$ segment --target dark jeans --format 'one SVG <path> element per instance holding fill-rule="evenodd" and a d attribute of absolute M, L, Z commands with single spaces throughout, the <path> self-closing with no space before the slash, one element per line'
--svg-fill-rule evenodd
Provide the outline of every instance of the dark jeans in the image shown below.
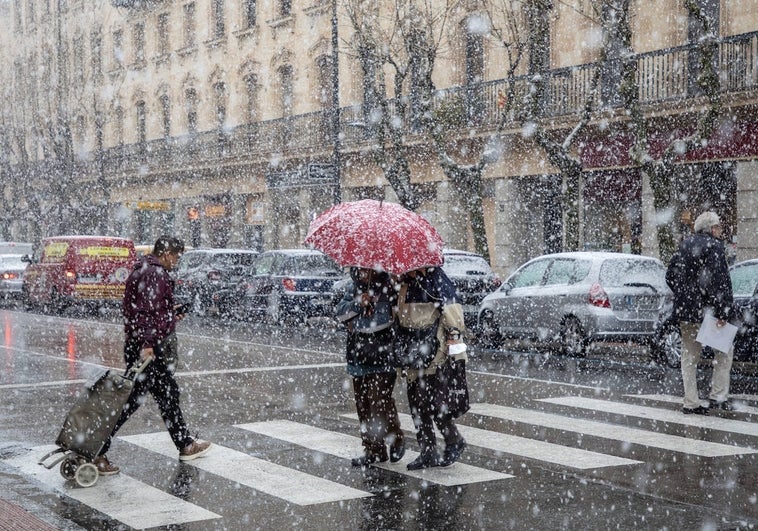
<path fill-rule="evenodd" d="M 180 391 L 174 376 L 176 357 L 176 335 L 171 335 L 154 348 L 155 358 L 136 379 L 132 392 L 110 437 L 99 454 L 106 454 L 111 444 L 111 439 L 120 428 L 143 403 L 148 392 L 152 395 L 158 406 L 165 425 L 177 449 L 181 449 L 192 443 L 194 439 L 190 435 L 179 404 Z M 125 341 L 124 354 L 127 370 L 140 364 L 141 342 Z"/>
<path fill-rule="evenodd" d="M 404 435 L 400 426 L 396 405 L 392 395 L 397 375 L 396 371 L 376 373 L 353 378 L 353 385 L 356 405 L 360 426 L 362 443 L 366 455 L 381 455 L 385 453 L 385 442 L 396 447 L 402 443 Z"/>
<path fill-rule="evenodd" d="M 409 379 L 407 388 L 409 404 L 416 429 L 416 435 L 422 454 L 435 451 L 436 447 L 436 438 L 434 430 L 435 423 L 443 437 L 446 445 L 458 443 L 462 438 L 454 422 L 453 416 L 446 412 L 446 408 L 441 408 L 437 389 L 440 384 L 437 374 L 431 374 L 422 376 L 412 381 Z"/>

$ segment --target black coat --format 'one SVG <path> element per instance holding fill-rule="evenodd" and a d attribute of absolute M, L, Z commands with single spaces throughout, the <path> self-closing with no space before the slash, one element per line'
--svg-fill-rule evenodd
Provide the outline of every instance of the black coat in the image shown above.
<path fill-rule="evenodd" d="M 704 308 L 710 308 L 717 319 L 727 320 L 732 313 L 733 299 L 732 287 L 724 247 L 721 241 L 707 233 L 696 233 L 683 240 L 672 258 L 666 273 L 666 280 L 674 295 L 674 317 L 680 321 L 697 322 L 702 321 Z"/>

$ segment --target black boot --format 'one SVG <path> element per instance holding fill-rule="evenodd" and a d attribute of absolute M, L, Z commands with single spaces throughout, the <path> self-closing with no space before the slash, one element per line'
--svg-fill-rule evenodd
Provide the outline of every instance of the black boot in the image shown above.
<path fill-rule="evenodd" d="M 443 457 L 439 466 L 446 467 L 451 465 L 458 460 L 466 446 L 465 440 L 461 438 L 458 442 L 451 444 L 447 445 L 445 448 Z"/>
<path fill-rule="evenodd" d="M 407 465 L 407 470 L 417 470 L 439 466 L 440 462 L 440 459 L 436 449 L 421 452 L 417 458 Z"/>
<path fill-rule="evenodd" d="M 351 465 L 354 467 L 365 467 L 371 464 L 378 462 L 386 462 L 388 458 L 387 452 L 385 448 L 382 453 L 371 453 L 367 452 L 362 456 L 351 459 Z"/>

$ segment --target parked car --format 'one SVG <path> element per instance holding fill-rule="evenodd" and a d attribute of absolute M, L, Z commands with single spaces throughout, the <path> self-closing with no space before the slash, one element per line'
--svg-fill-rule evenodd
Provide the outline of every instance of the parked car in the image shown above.
<path fill-rule="evenodd" d="M 215 298 L 220 312 L 242 320 L 248 320 L 262 314 L 274 322 L 293 321 L 302 321 L 313 316 L 330 316 L 333 312 L 333 284 L 344 277 L 344 272 L 332 259 L 319 251 L 300 249 L 269 250 L 260 254 L 252 271 L 246 273 L 237 286 L 217 292 Z"/>
<path fill-rule="evenodd" d="M 673 296 L 665 281 L 665 265 L 658 259 L 637 255 L 607 252 L 573 252 L 545 255 L 534 259 L 523 265 L 507 279 L 499 289 L 484 298 L 478 316 L 481 337 L 485 342 L 494 344 L 503 338 L 522 338 L 544 343 L 558 342 L 563 353 L 579 356 L 584 355 L 589 344 L 594 341 L 631 341 L 648 345 L 654 338 L 654 328 L 661 310 Z"/>
<path fill-rule="evenodd" d="M 17 255 L 21 256 L 26 255 L 33 255 L 33 243 L 4 241 L 0 241 L 0 255 Z"/>
<path fill-rule="evenodd" d="M 255 250 L 240 249 L 217 248 L 213 249 L 195 249 L 184 252 L 180 258 L 175 271 L 175 296 L 177 300 L 186 303 L 192 303 L 192 313 L 203 314 L 213 305 L 212 296 L 216 291 L 236 284 L 244 275 L 250 271 L 258 254 Z"/>
<path fill-rule="evenodd" d="M 751 259 L 734 264 L 730 269 L 730 277 L 732 282 L 734 299 L 735 317 L 739 322 L 740 327 L 734 342 L 734 360 L 739 361 L 758 362 L 758 259 Z"/>
<path fill-rule="evenodd" d="M 483 256 L 470 252 L 458 250 L 447 249 L 443 251 L 444 259 L 443 270 L 455 285 L 457 296 L 463 308 L 466 326 L 471 330 L 476 328 L 480 305 L 485 297 L 501 285 L 501 280 L 494 272 Z"/>
<path fill-rule="evenodd" d="M 123 297 L 125 282 L 135 262 L 135 254 L 133 242 L 129 239 L 105 236 L 57 236 L 43 239 L 32 258 L 25 257 L 30 262 L 25 271 L 22 286 L 22 298 L 27 308 L 44 307 L 54 312 L 59 312 L 72 304 L 83 303 L 101 304 L 105 303 L 120 304 Z"/>
<path fill-rule="evenodd" d="M 23 278 L 27 263 L 22 260 L 23 255 L 9 255 L 0 255 L 0 298 L 5 299 L 20 299 L 21 297 Z"/>
<path fill-rule="evenodd" d="M 734 264 L 730 269 L 730 277 L 733 290 L 735 314 L 733 322 L 739 326 L 733 348 L 734 361 L 758 363 L 758 259 L 752 259 Z M 659 359 L 671 367 L 679 367 L 681 362 L 682 342 L 678 322 L 672 318 L 673 307 L 668 307 L 662 313 L 657 326 L 654 348 Z M 706 347 L 703 351 L 703 357 L 707 358 L 713 355 Z"/>

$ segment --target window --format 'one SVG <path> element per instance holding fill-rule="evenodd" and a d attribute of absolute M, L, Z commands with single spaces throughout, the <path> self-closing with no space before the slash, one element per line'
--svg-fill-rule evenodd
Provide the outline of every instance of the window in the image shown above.
<path fill-rule="evenodd" d="M 507 284 L 511 285 L 514 288 L 536 286 L 541 284 L 547 268 L 550 263 L 549 259 L 543 259 L 524 266 L 514 274 Z"/>
<path fill-rule="evenodd" d="M 122 46 L 123 42 L 123 33 L 121 29 L 116 30 L 112 33 L 113 45 L 113 62 L 114 68 L 121 68 L 123 65 L 123 50 Z"/>
<path fill-rule="evenodd" d="M 27 6 L 26 19 L 27 27 L 31 27 L 34 26 L 36 18 L 35 0 L 27 0 Z"/>
<path fill-rule="evenodd" d="M 145 37 L 144 24 L 140 22 L 134 25 L 133 30 L 134 64 L 140 64 L 145 62 Z"/>
<path fill-rule="evenodd" d="M 81 35 L 77 35 L 72 42 L 72 47 L 74 52 L 73 57 L 73 76 L 75 81 L 80 85 L 84 84 L 85 71 L 84 64 L 85 60 L 83 52 L 83 38 Z"/>
<path fill-rule="evenodd" d="M 212 20 L 212 39 L 219 39 L 223 38 L 225 31 L 224 2 L 224 0 L 211 0 Z"/>
<path fill-rule="evenodd" d="M 91 50 L 91 64 L 92 74 L 95 79 L 98 79 L 102 74 L 102 36 L 99 29 L 93 31 L 90 38 Z"/>
<path fill-rule="evenodd" d="M 243 16 L 242 27 L 245 29 L 253 28 L 256 24 L 256 0 L 242 0 L 243 10 Z"/>
<path fill-rule="evenodd" d="M 282 116 L 289 116 L 292 114 L 293 106 L 293 68 L 289 65 L 285 65 L 279 69 L 280 87 L 280 96 L 281 112 Z"/>
<path fill-rule="evenodd" d="M 160 95 L 160 103 L 162 119 L 163 134 L 164 138 L 170 137 L 171 131 L 171 118 L 170 99 L 167 94 Z"/>
<path fill-rule="evenodd" d="M 279 0 L 279 13 L 281 17 L 287 17 L 291 15 L 291 0 Z"/>
<path fill-rule="evenodd" d="M 183 5 L 184 19 L 184 47 L 191 47 L 195 45 L 195 5 L 194 2 Z"/>
<path fill-rule="evenodd" d="M 170 38 L 169 17 L 169 13 L 162 13 L 158 15 L 157 22 L 158 51 L 158 55 L 164 56 L 169 54 Z"/>
<path fill-rule="evenodd" d="M 252 74 L 248 74 L 244 79 L 246 94 L 246 106 L 245 110 L 246 114 L 246 121 L 251 124 L 256 122 L 258 117 L 257 103 L 258 93 L 258 86 L 257 77 Z"/>
<path fill-rule="evenodd" d="M 226 119 L 226 105 L 225 101 L 226 97 L 226 89 L 224 83 L 219 82 L 213 86 L 216 109 L 217 125 L 219 129 L 223 129 Z"/>
<path fill-rule="evenodd" d="M 185 106 L 187 121 L 187 129 L 190 134 L 196 133 L 197 131 L 198 120 L 197 115 L 197 94 L 194 88 L 190 88 L 185 91 Z"/>
<path fill-rule="evenodd" d="M 146 106 L 144 101 L 139 101 L 136 105 L 136 121 L 137 143 L 144 145 L 147 139 L 146 130 Z"/>
<path fill-rule="evenodd" d="M 319 57 L 316 64 L 317 70 L 317 81 L 318 101 L 323 109 L 332 109 L 334 105 L 332 74 L 333 73 L 331 57 L 325 55 Z"/>
<path fill-rule="evenodd" d="M 114 135 L 117 145 L 122 146 L 124 143 L 124 113 L 122 107 L 119 106 L 115 109 L 114 114 Z"/>
<path fill-rule="evenodd" d="M 21 32 L 22 28 L 22 9 L 21 0 L 14 0 L 13 6 L 14 22 L 14 29 L 16 33 Z"/>
<path fill-rule="evenodd" d="M 557 259 L 552 262 L 545 285 L 567 285 L 575 282 L 575 260 Z"/>

